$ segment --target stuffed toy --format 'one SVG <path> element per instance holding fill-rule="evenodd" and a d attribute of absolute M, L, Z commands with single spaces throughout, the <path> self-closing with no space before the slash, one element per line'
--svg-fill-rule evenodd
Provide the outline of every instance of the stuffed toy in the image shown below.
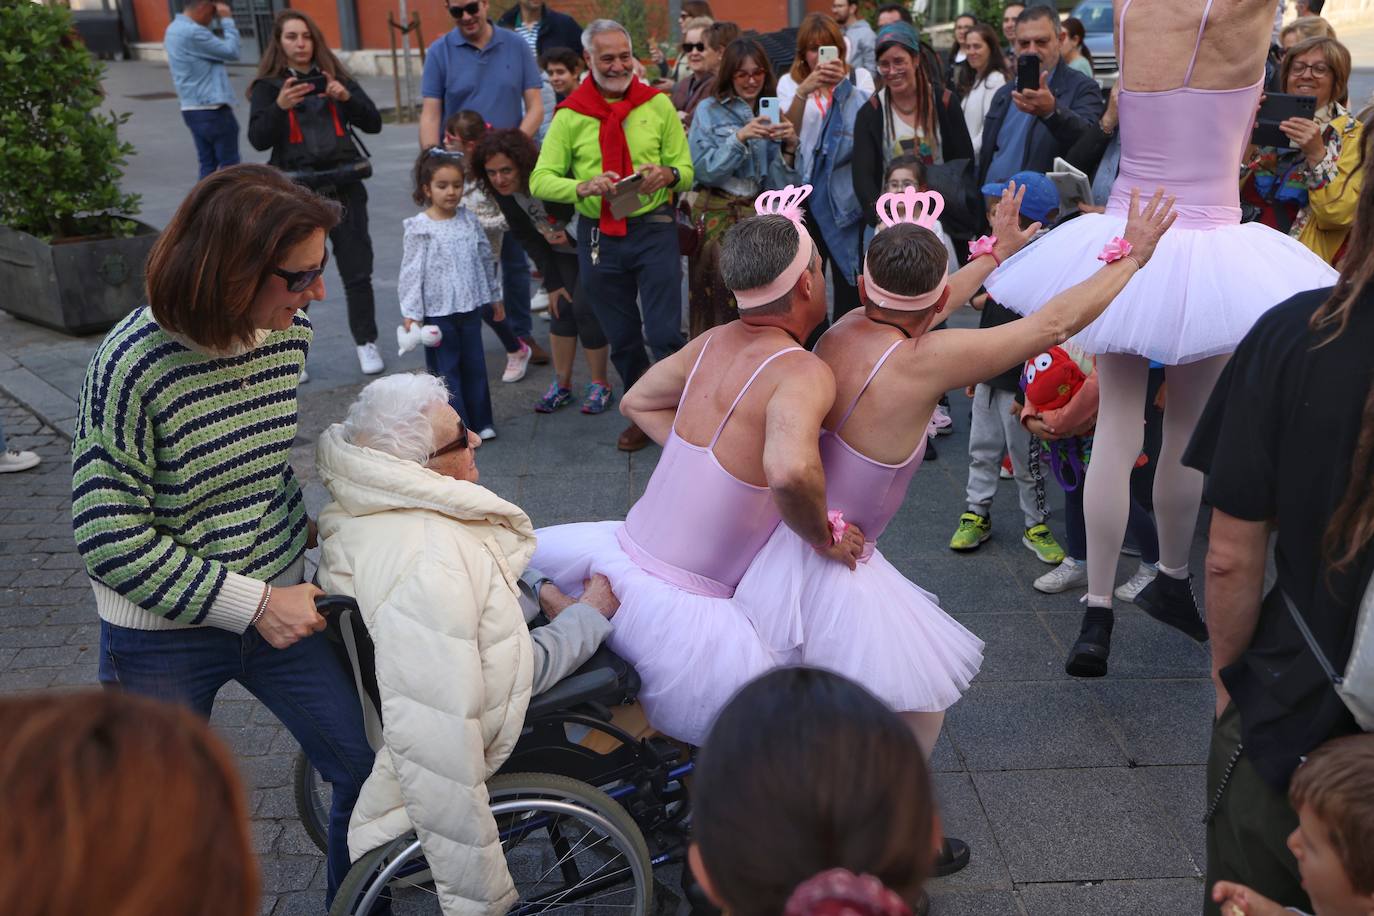
<path fill-rule="evenodd" d="M 1026 362 L 1020 380 L 1027 404 L 1037 411 L 1059 409 L 1066 405 L 1083 386 L 1086 376 L 1075 360 L 1061 347 L 1056 346 Z M 1075 436 L 1047 441 L 1052 473 L 1063 489 L 1067 492 L 1075 491 L 1082 483 L 1091 448 L 1090 439 Z"/>

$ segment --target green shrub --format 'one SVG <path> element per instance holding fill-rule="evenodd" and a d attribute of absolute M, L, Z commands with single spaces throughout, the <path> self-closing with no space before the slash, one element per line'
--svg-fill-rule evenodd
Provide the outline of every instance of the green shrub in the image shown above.
<path fill-rule="evenodd" d="M 0 0 L 0 177 L 0 224 L 48 239 L 98 234 L 129 235 L 135 224 L 120 218 L 138 212 L 139 196 L 120 193 L 119 181 L 133 145 L 119 141 L 118 128 L 129 116 L 102 113 L 101 68 L 77 36 L 68 8 L 22 0 Z"/>

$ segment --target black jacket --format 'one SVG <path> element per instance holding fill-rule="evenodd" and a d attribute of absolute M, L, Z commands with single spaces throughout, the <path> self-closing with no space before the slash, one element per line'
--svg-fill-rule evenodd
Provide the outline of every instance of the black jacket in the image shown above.
<path fill-rule="evenodd" d="M 855 120 L 852 176 L 856 196 L 863 207 L 869 225 L 877 225 L 875 204 L 883 189 L 882 182 L 885 169 L 883 118 L 884 114 L 879 93 L 875 93 L 861 106 Z M 973 148 L 957 95 L 947 90 L 936 94 L 935 103 L 942 159 L 946 162 L 973 158 Z"/>
<path fill-rule="evenodd" d="M 322 160 L 306 154 L 301 144 L 290 143 L 290 115 L 275 103 L 284 81 L 283 77 L 257 80 L 251 87 L 249 123 L 247 133 L 250 144 L 257 150 L 271 149 L 270 164 L 286 171 L 325 168 L 361 158 L 361 153 L 346 134 L 350 125 L 366 133 L 377 134 L 382 130 L 382 119 L 377 107 L 357 83 L 351 80 L 342 80 L 351 95 L 348 102 L 334 104 L 344 136 L 340 138 L 336 151 Z M 321 115 L 327 114 L 329 101 L 312 94 L 298 105 L 298 121 L 306 112 L 307 106 L 317 106 Z"/>
<path fill-rule="evenodd" d="M 546 3 L 543 7 L 536 35 L 536 48 L 539 55 L 553 48 L 566 47 L 579 55 L 583 51 L 581 39 L 582 28 L 572 16 L 550 9 Z M 498 26 L 511 30 L 515 30 L 520 7 L 517 3 L 496 21 Z"/>
<path fill-rule="evenodd" d="M 565 277 L 561 262 L 563 253 L 555 251 L 535 226 L 531 218 L 511 195 L 493 194 L 510 230 L 537 265 L 542 276 L 544 289 L 549 292 L 562 288 L 573 294 L 575 290 L 568 284 L 577 282 L 575 277 Z M 562 222 L 569 223 L 576 213 L 573 205 L 546 201 L 541 201 L 547 213 Z M 569 232 L 569 239 L 575 244 L 573 234 Z"/>
<path fill-rule="evenodd" d="M 1061 63 L 1050 78 L 1049 86 L 1056 98 L 1056 110 L 1047 117 L 1038 119 L 1029 132 L 1018 170 L 1045 172 L 1052 170 L 1054 158 L 1063 156 L 1089 126 L 1098 123 L 1105 109 L 1102 92 L 1095 80 Z M 1014 79 L 998 90 L 994 96 L 985 120 L 978 169 L 979 185 L 985 182 L 997 147 L 997 138 L 1012 103 L 1011 95 L 1015 89 Z"/>

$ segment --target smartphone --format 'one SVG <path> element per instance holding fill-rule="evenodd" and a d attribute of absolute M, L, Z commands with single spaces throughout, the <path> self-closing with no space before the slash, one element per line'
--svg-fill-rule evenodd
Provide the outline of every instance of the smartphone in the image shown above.
<path fill-rule="evenodd" d="M 825 45 L 818 48 L 818 64 L 822 64 L 831 61 L 839 60 L 839 50 L 837 46 L 831 45 Z"/>
<path fill-rule="evenodd" d="M 614 185 L 614 193 L 623 193 L 628 192 L 633 186 L 642 182 L 645 179 L 642 173 L 637 172 L 616 181 Z"/>
<path fill-rule="evenodd" d="M 328 78 L 323 74 L 315 74 L 307 77 L 297 77 L 298 84 L 306 84 L 312 87 L 311 93 L 316 93 L 323 94 L 326 90 Z"/>
<path fill-rule="evenodd" d="M 759 101 L 759 108 L 760 116 L 768 118 L 772 124 L 777 125 L 780 123 L 781 111 L 779 101 L 777 97 L 762 97 Z"/>
<path fill-rule="evenodd" d="M 645 178 L 641 173 L 636 172 L 616 182 L 607 198 L 611 215 L 617 219 L 623 219 L 629 216 L 639 208 L 641 202 L 637 190 Z"/>
<path fill-rule="evenodd" d="M 1275 147 L 1283 149 L 1296 148 L 1295 142 L 1279 129 L 1279 124 L 1290 118 L 1312 119 L 1315 112 L 1316 98 L 1311 96 L 1276 93 L 1267 93 L 1257 113 L 1255 128 L 1252 135 L 1251 142 L 1258 146 Z"/>
<path fill-rule="evenodd" d="M 1040 88 L 1041 80 L 1041 60 L 1036 54 L 1023 54 L 1017 57 L 1017 83 L 1016 87 L 1018 91 L 1026 91 Z"/>

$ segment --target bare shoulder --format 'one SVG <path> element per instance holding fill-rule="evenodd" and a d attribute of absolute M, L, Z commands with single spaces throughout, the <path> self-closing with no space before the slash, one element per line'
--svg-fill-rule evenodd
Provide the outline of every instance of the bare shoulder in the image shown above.
<path fill-rule="evenodd" d="M 774 397 L 783 397 L 790 400 L 828 399 L 833 400 L 835 388 L 835 378 L 830 366 L 816 354 L 802 349 L 783 353 L 769 367 L 775 380 Z"/>

